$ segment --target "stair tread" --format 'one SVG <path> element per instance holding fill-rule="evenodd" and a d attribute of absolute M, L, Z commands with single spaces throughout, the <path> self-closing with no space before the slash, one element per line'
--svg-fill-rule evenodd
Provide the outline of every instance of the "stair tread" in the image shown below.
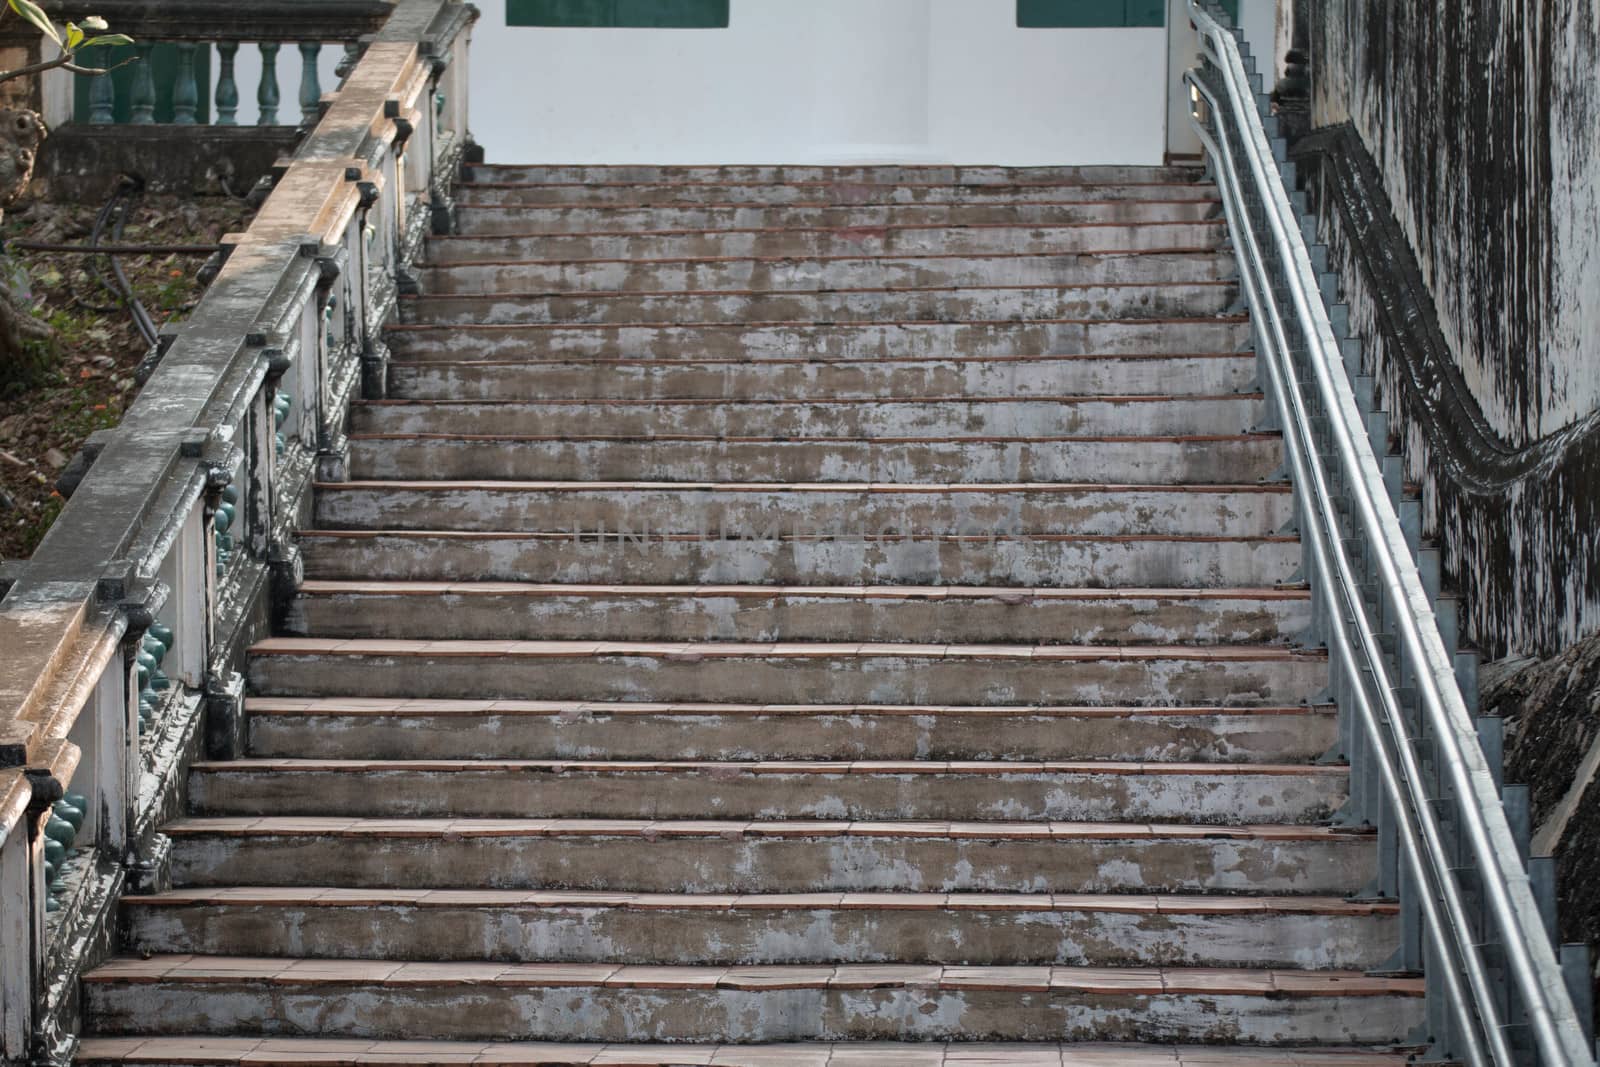
<path fill-rule="evenodd" d="M 989 911 L 1077 911 L 1147 914 L 1258 915 L 1271 914 L 1337 915 L 1398 915 L 1398 904 L 1330 896 L 1240 896 L 1164 894 L 1071 894 L 1067 893 L 899 892 L 887 891 L 729 894 L 639 893 L 609 891 L 364 889 L 311 886 L 278 887 L 226 886 L 176 889 L 126 899 L 125 906 L 137 908 L 187 907 L 196 905 L 342 907 L 498 908 L 503 907 L 571 909 L 762 911 L 778 909 L 851 909 Z"/>
<path fill-rule="evenodd" d="M 857 989 L 918 987 L 1070 992 L 1094 995 L 1176 994 L 1302 996 L 1421 996 L 1422 979 L 1372 976 L 1356 971 L 1318 971 L 1227 968 L 1118 968 L 1043 966 L 958 966 L 934 964 L 877 964 L 725 966 L 478 962 L 472 961 L 409 963 L 403 961 L 266 957 L 199 956 L 179 954 L 116 958 L 84 974 L 82 981 L 91 984 L 131 982 L 234 983 L 244 980 L 336 986 L 370 982 L 387 986 L 480 983 L 517 987 L 587 987 L 681 989 Z"/>
<path fill-rule="evenodd" d="M 78 1049 L 79 1061 L 163 1064 L 175 1062 L 260 1067 L 297 1067 L 302 1064 L 338 1064 L 359 1067 L 370 1064 L 520 1064 L 527 1067 L 570 1064 L 574 1067 L 682 1067 L 696 1063 L 718 1067 L 1220 1067 L 1225 1064 L 1253 1064 L 1257 1067 L 1401 1067 L 1410 1061 L 1404 1053 L 1375 1049 L 1229 1047 L 1218 1045 L 1047 1044 L 872 1042 L 821 1042 L 756 1045 L 684 1044 L 578 1044 L 547 1042 L 406 1041 L 359 1039 L 224 1037 L 203 1036 L 121 1037 L 86 1037 Z"/>
<path fill-rule="evenodd" d="M 812 494 L 947 495 L 982 493 L 1044 494 L 1049 493 L 1166 493 L 1184 495 L 1244 493 L 1287 495 L 1294 490 L 1288 482 L 1220 484 L 1159 484 L 1064 482 L 982 482 L 960 483 L 825 482 L 802 483 L 686 481 L 457 480 L 418 480 L 380 479 L 314 483 L 317 491 L 330 492 L 373 489 L 442 492 L 478 491 L 507 492 L 618 492 L 627 491 L 679 493 L 694 492 Z"/>
<path fill-rule="evenodd" d="M 803 322 L 794 320 L 744 320 L 733 322 L 710 322 L 671 320 L 618 323 L 557 322 L 473 323 L 391 323 L 385 329 L 399 334 L 448 331 L 455 332 L 531 330 L 539 331 L 566 330 L 611 332 L 646 329 L 688 329 L 714 331 L 747 331 L 764 328 L 803 329 L 809 326 L 838 330 L 863 330 L 879 327 L 1006 327 L 1019 328 L 1050 325 L 1099 325 L 1112 324 L 1157 326 L 1176 323 L 1200 323 L 1216 325 L 1247 325 L 1248 316 L 1223 314 L 1197 314 L 1190 316 L 1087 318 L 1052 317 L 991 319 L 965 318 L 954 322 L 941 319 L 899 319 Z M 531 234 L 541 238 L 561 235 Z"/>
<path fill-rule="evenodd" d="M 1305 586 L 1165 588 L 1108 588 L 980 586 L 817 586 L 714 584 L 656 585 L 508 582 L 451 582 L 340 580 L 307 579 L 298 589 L 301 596 L 356 594 L 429 596 L 434 595 L 557 597 L 723 597 L 762 600 L 798 597 L 823 599 L 952 600 L 998 599 L 1020 605 L 1032 600 L 1102 600 L 1197 599 L 1306 600 L 1311 594 Z"/>
<path fill-rule="evenodd" d="M 894 356 L 870 358 L 800 354 L 768 357 L 758 361 L 733 357 L 702 356 L 673 359 L 638 356 L 587 357 L 560 355 L 539 361 L 539 367 L 590 366 L 657 366 L 677 368 L 692 368 L 706 366 L 742 366 L 772 367 L 795 365 L 835 367 L 894 365 L 1024 365 L 1061 363 L 1069 366 L 1095 362 L 1164 363 L 1197 360 L 1252 362 L 1257 358 L 1252 350 L 1185 353 L 1067 354 L 965 354 Z M 524 359 L 407 359 L 406 366 L 445 367 L 529 366 Z M 449 294 L 477 299 L 495 298 L 501 294 Z M 658 295 L 695 295 L 690 293 L 674 291 Z M 638 293 L 598 294 L 599 295 L 647 295 Z"/>
<path fill-rule="evenodd" d="M 489 715 L 553 717 L 597 713 L 607 715 L 753 716 L 882 715 L 918 716 L 965 715 L 1001 718 L 1012 716 L 1125 718 L 1201 717 L 1223 715 L 1244 717 L 1301 716 L 1335 716 L 1336 710 L 1330 705 L 1245 705 L 1220 709 L 1213 706 L 1119 706 L 780 704 L 669 702 L 548 701 L 496 699 L 379 698 L 251 696 L 246 699 L 246 710 L 253 715 L 297 715 L 382 716 L 386 715 L 469 716 Z"/>
<path fill-rule="evenodd" d="M 401 296 L 402 304 L 413 304 L 428 300 L 497 301 L 543 298 L 614 299 L 712 297 L 720 298 L 764 296 L 787 297 L 831 297 L 854 294 L 1033 292 L 1054 293 L 1096 289 L 1166 289 L 1178 287 L 1235 289 L 1239 283 L 1230 279 L 1184 280 L 1157 280 L 1064 282 L 1055 284 L 1008 283 L 924 285 L 844 285 L 807 290 L 762 288 L 722 289 L 677 289 L 579 290 L 542 288 L 526 289 L 499 289 L 489 292 L 429 293 Z"/>
<path fill-rule="evenodd" d="M 877 253 L 866 252 L 802 255 L 688 255 L 644 257 L 545 258 L 531 257 L 434 262 L 425 260 L 417 265 L 424 269 L 445 271 L 474 267 L 595 265 L 619 263 L 644 266 L 679 264 L 738 263 L 781 263 L 785 264 L 863 262 L 888 259 L 903 260 L 965 262 L 995 260 L 1045 260 L 1067 256 L 1078 258 L 1109 258 L 1182 255 L 1195 257 L 1226 258 L 1225 251 L 1212 247 L 1175 246 L 1167 248 L 1093 250 L 1067 253 L 1056 251 L 999 251 L 968 254 L 914 251 Z M 428 241 L 432 242 L 452 235 L 429 235 Z"/>
<path fill-rule="evenodd" d="M 937 231 L 960 230 L 1020 230 L 1036 233 L 1055 230 L 1112 229 L 1137 229 L 1186 226 L 1212 228 L 1220 232 L 1225 229 L 1226 219 L 1218 218 L 1116 220 L 1025 222 L 1008 221 L 957 223 L 938 220 L 876 223 L 869 228 L 876 231 L 890 230 Z M 682 234 L 715 234 L 780 233 L 788 235 L 812 233 L 836 235 L 840 227 L 816 226 L 773 226 L 701 227 L 688 226 L 609 230 L 539 231 L 491 233 L 462 233 L 432 236 L 429 240 L 441 243 L 467 240 L 500 241 L 522 237 L 546 238 L 660 236 Z"/>
<path fill-rule="evenodd" d="M 1192 646 L 1008 645 L 959 645 L 934 643 L 704 642 L 473 640 L 274 637 L 262 639 L 249 648 L 252 656 L 285 655 L 560 658 L 623 656 L 664 659 L 835 658 L 863 658 L 884 657 L 982 661 L 988 659 L 1065 661 L 1118 659 L 1143 661 L 1166 659 L 1237 662 L 1284 661 L 1317 661 L 1326 659 L 1326 650 L 1263 645 Z"/>
<path fill-rule="evenodd" d="M 1298 764 L 1136 761 L 922 760 L 597 760 L 570 759 L 536 760 L 492 758 L 474 759 L 329 759 L 310 757 L 246 758 L 222 761 L 195 761 L 190 769 L 204 773 L 253 772 L 370 772 L 391 773 L 418 772 L 459 773 L 468 772 L 577 773 L 626 775 L 692 772 L 714 775 L 916 775 L 974 776 L 1070 774 L 1120 776 L 1147 775 L 1340 777 L 1349 773 L 1346 764 Z"/>
<path fill-rule="evenodd" d="M 1315 825 L 1277 824 L 1225 825 L 1207 824 L 1103 823 L 1048 821 L 1008 823 L 996 822 L 700 819 L 695 820 L 519 818 L 394 818 L 251 816 L 211 818 L 183 816 L 167 824 L 165 832 L 175 837 L 199 835 L 382 838 L 628 837 L 719 838 L 754 837 L 799 838 L 882 837 L 959 840 L 1147 840 L 1364 841 L 1372 835 Z"/>

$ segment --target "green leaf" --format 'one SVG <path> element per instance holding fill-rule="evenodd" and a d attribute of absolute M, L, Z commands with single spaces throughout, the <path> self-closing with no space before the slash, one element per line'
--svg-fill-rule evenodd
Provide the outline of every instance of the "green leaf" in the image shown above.
<path fill-rule="evenodd" d="M 64 43 L 56 28 L 38 5 L 31 0 L 7 0 L 8 5 L 17 13 L 37 28 L 60 47 Z"/>
<path fill-rule="evenodd" d="M 94 47 L 98 46 L 117 47 L 133 44 L 133 39 L 125 34 L 109 34 L 88 38 L 83 42 L 82 47 Z"/>
<path fill-rule="evenodd" d="M 65 25 L 66 34 L 64 47 L 68 52 L 76 50 L 84 39 L 84 33 L 76 24 L 69 21 Z"/>

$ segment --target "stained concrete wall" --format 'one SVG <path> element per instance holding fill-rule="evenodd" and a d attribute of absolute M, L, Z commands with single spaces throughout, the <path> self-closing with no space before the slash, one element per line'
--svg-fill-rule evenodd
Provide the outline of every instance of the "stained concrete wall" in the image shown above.
<path fill-rule="evenodd" d="M 1422 487 L 1427 532 L 1442 545 L 1448 577 L 1465 598 L 1467 636 L 1490 655 L 1552 655 L 1600 627 L 1600 300 L 1594 296 L 1600 259 L 1600 81 L 1600 4 L 1592 0 L 1473 0 L 1397 5 L 1355 0 L 1309 0 L 1314 124 L 1325 129 L 1346 123 L 1357 139 L 1336 173 L 1324 167 L 1318 210 L 1384 405 L 1394 413 L 1409 480 Z"/>
<path fill-rule="evenodd" d="M 1168 37 L 1164 28 L 1051 30 L 1016 28 L 1014 0 L 734 0 L 727 29 L 687 30 L 507 28 L 504 0 L 485 2 L 473 43 L 473 129 L 492 162 L 668 163 L 980 162 L 994 164 L 1160 164 L 1165 153 Z"/>
<path fill-rule="evenodd" d="M 1594 362 L 1600 347 L 1600 300 L 1593 298 L 1600 267 L 1600 4 L 1592 0 L 1427 0 L 1419 4 L 1372 3 L 1368 0 L 1315 0 L 1312 40 L 1316 125 L 1351 121 L 1378 163 L 1385 186 L 1438 308 L 1441 328 L 1490 424 L 1514 446 L 1545 435 L 1600 407 L 1600 377 Z"/>

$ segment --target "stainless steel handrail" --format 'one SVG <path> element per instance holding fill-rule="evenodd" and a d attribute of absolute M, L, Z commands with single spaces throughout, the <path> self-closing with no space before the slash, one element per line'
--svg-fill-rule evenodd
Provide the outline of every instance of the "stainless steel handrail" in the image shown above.
<path fill-rule="evenodd" d="M 1395 818 L 1395 831 L 1405 864 L 1421 886 L 1416 901 L 1434 949 L 1447 957 L 1428 981 L 1439 983 L 1462 1047 L 1453 1050 L 1473 1066 L 1517 1064 L 1493 976 L 1481 950 L 1432 797 L 1428 796 L 1408 714 L 1359 591 L 1359 579 L 1345 546 L 1289 336 L 1261 244 L 1266 238 L 1279 262 L 1278 280 L 1289 296 L 1312 380 L 1332 437 L 1334 458 L 1350 492 L 1353 532 L 1372 553 L 1379 579 L 1399 610 L 1386 614 L 1417 686 L 1419 708 L 1454 796 L 1465 849 L 1483 880 L 1484 912 L 1506 957 L 1506 972 L 1544 1065 L 1594 1064 L 1595 1060 L 1538 909 L 1496 786 L 1371 445 L 1317 286 L 1311 260 L 1276 167 L 1256 97 L 1232 34 L 1194 0 L 1188 7 L 1226 100 L 1193 71 L 1188 79 L 1218 122 L 1232 120 L 1248 170 L 1242 171 L 1226 136 L 1214 136 L 1197 115 L 1196 126 L 1213 163 L 1240 257 L 1245 295 L 1261 322 L 1262 359 L 1282 426 L 1311 565 L 1306 570 L 1329 616 L 1330 667 L 1347 673 L 1343 691 L 1374 755 L 1372 767 L 1352 767 L 1352 777 L 1376 773 Z M 1261 204 L 1269 232 L 1259 235 L 1246 207 L 1245 178 Z"/>

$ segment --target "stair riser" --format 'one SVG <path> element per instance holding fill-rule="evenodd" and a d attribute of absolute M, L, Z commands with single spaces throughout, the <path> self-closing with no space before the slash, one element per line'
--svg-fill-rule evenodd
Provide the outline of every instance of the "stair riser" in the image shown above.
<path fill-rule="evenodd" d="M 920 225 L 938 226 L 1119 224 L 1126 225 L 1172 222 L 1198 222 L 1217 217 L 1221 207 L 1215 201 L 1107 201 L 1075 203 L 818 206 L 784 205 L 631 208 L 627 207 L 535 206 L 490 207 L 461 204 L 457 213 L 458 232 L 466 236 L 605 233 L 691 229 L 700 230 L 776 228 L 861 228 Z"/>
<path fill-rule="evenodd" d="M 426 296 L 401 301 L 403 322 L 460 325 L 554 323 L 568 324 L 701 323 L 833 323 L 903 321 L 983 321 L 1205 317 L 1224 313 L 1237 299 L 1233 283 L 1174 284 L 1067 288 L 866 291 L 833 293 L 560 295 Z"/>
<path fill-rule="evenodd" d="M 809 541 L 704 540 L 627 542 L 621 552 L 615 533 L 604 540 L 504 538 L 473 539 L 435 535 L 354 536 L 301 534 L 307 577 L 337 580 L 523 581 L 644 584 L 703 583 L 780 584 L 960 584 L 1056 587 L 1251 587 L 1293 580 L 1302 558 L 1299 543 L 1282 541 L 1049 541 L 1043 540 L 910 542 L 861 540 Z"/>
<path fill-rule="evenodd" d="M 770 656 L 688 662 L 642 656 L 556 656 L 535 658 L 285 654 L 252 657 L 249 672 L 254 691 L 263 695 L 464 698 L 899 704 L 1029 704 L 1152 706 L 1291 704 L 1308 699 L 1326 684 L 1326 663 L 1314 657 L 1248 662 L 1166 659 L 1133 662 L 1114 659 L 1046 661 L 995 658 L 915 659 L 899 656 L 814 658 Z"/>
<path fill-rule="evenodd" d="M 972 258 L 941 256 L 834 259 L 756 258 L 641 261 L 485 263 L 426 268 L 421 271 L 422 290 L 429 295 L 508 292 L 795 290 L 863 288 L 1010 285 L 1078 285 L 1138 282 L 1216 282 L 1236 277 L 1235 261 L 1226 252 L 1158 253 L 1079 255 L 1002 255 Z"/>
<path fill-rule="evenodd" d="M 710 772 L 627 772 L 508 770 L 273 771 L 206 766 L 189 776 L 191 811 L 208 816 L 339 814 L 375 818 L 521 817 L 653 819 L 736 818 L 758 819 L 1183 821 L 1213 823 L 1260 821 L 1306 824 L 1326 818 L 1346 799 L 1344 775 L 1186 774 L 1118 775 L 1051 772 L 1009 775 L 738 774 L 726 780 Z"/>
<path fill-rule="evenodd" d="M 300 885 L 400 888 L 562 888 L 647 892 L 736 893 L 894 890 L 912 892 L 1220 892 L 1345 894 L 1365 885 L 1374 870 L 1375 851 L 1368 839 L 1301 841 L 1217 840 L 977 840 L 844 837 L 727 840 L 720 838 L 559 837 L 345 838 L 328 835 L 236 837 L 175 833 L 172 875 L 179 886 Z"/>
<path fill-rule="evenodd" d="M 970 397 L 1176 395 L 1214 396 L 1253 392 L 1257 372 L 1253 355 L 1231 357 L 971 363 L 788 363 L 690 364 L 678 362 L 621 365 L 602 363 L 399 363 L 389 370 L 389 396 L 400 399 L 461 401 L 609 397 L 646 398 L 713 398 L 777 400 L 806 396 L 822 398 L 878 398 L 892 396 L 966 396 Z"/>
<path fill-rule="evenodd" d="M 626 326 L 538 325 L 471 327 L 397 327 L 388 334 L 396 359 L 492 360 L 615 357 L 663 359 L 758 359 L 772 357 L 940 359 L 955 356 L 1005 356 L 1035 353 L 1062 355 L 1153 355 L 1244 351 L 1250 342 L 1247 323 L 1228 319 L 964 323 L 880 323 L 850 324 Z"/>
<path fill-rule="evenodd" d="M 1063 202 L 1173 201 L 1177 200 L 1216 201 L 1217 186 L 1207 183 L 1073 185 L 1069 184 L 952 184 L 860 182 L 803 182 L 758 184 L 665 182 L 661 183 L 559 185 L 512 183 L 489 174 L 484 181 L 456 185 L 457 203 L 484 205 L 600 206 L 617 205 L 675 206 L 744 204 L 925 205 L 1016 204 Z"/>
<path fill-rule="evenodd" d="M 684 759 L 1080 759 L 1261 762 L 1307 762 L 1324 754 L 1337 740 L 1334 718 L 1330 714 L 1270 715 L 1213 714 L 1173 716 L 1043 716 L 1014 713 L 917 715 L 871 712 L 831 715 L 613 714 L 574 707 L 569 715 L 431 715 L 421 710 L 403 716 L 250 714 L 250 753 L 263 758 L 394 759 L 651 759 L 666 751 Z"/>
<path fill-rule="evenodd" d="M 931 438 L 1138 435 L 1186 435 L 1237 434 L 1251 430 L 1262 403 L 1252 396 L 1216 399 L 1080 400 L 1034 399 L 981 401 L 932 399 L 917 401 L 781 403 L 725 401 L 638 403 L 628 401 L 464 403 L 393 402 L 358 404 L 352 412 L 353 430 L 363 433 L 402 434 L 590 436 L 619 437 L 687 436 L 821 438 L 825 449 L 834 447 L 828 438 Z M 1089 473 L 1079 469 L 1076 480 Z"/>
<path fill-rule="evenodd" d="M 341 593 L 302 595 L 293 604 L 283 632 L 320 636 L 443 639 L 766 641 L 895 641 L 963 643 L 1161 644 L 1268 643 L 1286 640 L 1303 631 L 1309 621 L 1309 602 L 1302 599 L 1075 598 L 1014 603 L 971 597 L 948 600 L 785 596 L 781 599 L 677 595 L 567 596 Z"/>
<path fill-rule="evenodd" d="M 1042 182 L 1090 186 L 1143 185 L 1173 183 L 1196 184 L 1202 175 L 1198 167 L 1094 166 L 890 165 L 618 165 L 467 165 L 464 169 L 464 180 L 471 182 L 595 184 L 669 182 L 745 182 L 768 183 L 797 182 L 851 182 L 874 187 L 908 182 L 945 185 L 988 184 L 1009 188 L 1021 184 Z"/>
<path fill-rule="evenodd" d="M 728 441 L 718 440 L 548 440 L 352 439 L 349 454 L 351 478 L 411 480 L 601 480 L 824 482 L 944 483 L 1074 481 L 1089 471 L 1110 482 L 1125 484 L 1195 484 L 1270 480 L 1281 463 L 1282 447 L 1276 438 L 1239 439 L 1015 442 Z"/>
<path fill-rule="evenodd" d="M 914 989 L 770 991 L 556 988 L 512 989 L 449 985 L 337 987 L 340 1000 L 330 1005 L 327 985 L 274 983 L 267 994 L 258 980 L 197 987 L 171 983 L 87 986 L 87 1009 L 101 1030 L 128 1033 L 168 1033 L 204 1030 L 298 1036 L 306 1033 L 398 1039 L 525 1039 L 600 1041 L 786 1041 L 824 1039 L 913 1040 L 1097 1040 L 1130 1036 L 1158 1042 L 1228 1039 L 1240 1043 L 1291 1041 L 1371 1043 L 1398 1041 L 1422 1017 L 1420 999 L 1392 997 L 1303 998 L 1195 995 L 1105 995 Z"/>
<path fill-rule="evenodd" d="M 123 906 L 129 923 L 127 947 L 134 952 L 434 961 L 481 960 L 528 962 L 703 964 L 891 963 L 903 960 L 983 966 L 1013 965 L 1262 967 L 1365 970 L 1381 966 L 1395 945 L 1399 926 L 1393 916 L 1144 914 L 1097 910 L 1027 909 L 767 909 L 412 906 L 142 905 L 136 898 Z"/>
<path fill-rule="evenodd" d="M 715 257 L 789 257 L 793 258 L 926 255 L 971 256 L 1050 253 L 1060 255 L 1126 252 L 1213 251 L 1221 245 L 1226 231 L 1222 221 L 1092 225 L 952 227 L 939 222 L 916 226 L 809 229 L 686 230 L 663 233 L 642 232 L 463 236 L 430 239 L 425 256 L 430 264 L 527 260 L 642 260 Z"/>
<path fill-rule="evenodd" d="M 319 486 L 313 510 L 319 528 L 457 531 L 567 530 L 626 532 L 655 541 L 661 534 L 692 534 L 710 540 L 861 531 L 874 538 L 905 534 L 974 536 L 1040 534 L 1091 536 L 1158 535 L 1271 536 L 1293 518 L 1292 497 L 1284 492 L 1224 491 L 1171 491 L 1142 488 L 935 492 L 872 492 L 848 489 L 807 491 L 690 489 L 575 488 L 560 490 L 500 488 L 494 483 L 477 483 L 481 488 L 412 488 L 426 483 L 372 483 Z"/>

